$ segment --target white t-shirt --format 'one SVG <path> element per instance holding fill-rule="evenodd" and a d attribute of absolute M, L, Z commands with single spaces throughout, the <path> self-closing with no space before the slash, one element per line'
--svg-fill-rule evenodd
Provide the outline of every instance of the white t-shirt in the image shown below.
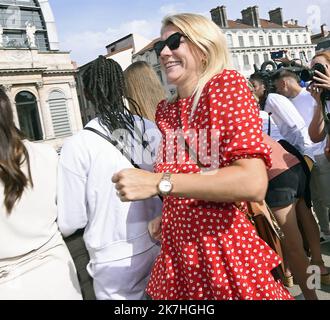
<path fill-rule="evenodd" d="M 307 127 L 309 127 L 312 120 L 315 112 L 315 108 L 317 107 L 317 103 L 316 101 L 308 91 L 304 88 L 303 88 L 299 94 L 294 98 L 290 99 L 298 111 L 299 113 L 303 118 L 305 122 Z M 326 146 L 326 139 L 322 142 L 313 144 L 313 150 L 314 156 L 323 154 Z"/>
<path fill-rule="evenodd" d="M 155 245 L 149 235 L 147 227 L 150 220 L 162 213 L 162 203 L 158 197 L 146 200 L 129 203 L 123 203 L 117 195 L 115 187 L 111 180 L 114 174 L 124 169 L 133 167 L 130 161 L 115 147 L 109 142 L 95 133 L 87 130 L 83 130 L 65 141 L 61 153 L 58 174 L 59 179 L 58 198 L 58 222 L 60 229 L 65 236 L 71 235 L 78 229 L 85 228 L 84 239 L 91 258 L 91 263 L 101 263 L 118 260 L 130 257 L 146 251 Z M 146 128 L 146 134 L 154 149 L 158 148 L 161 135 L 152 122 L 145 120 Z M 105 134 L 109 133 L 100 125 L 98 120 L 94 119 L 86 126 L 94 128 Z M 133 147 L 134 151 L 133 158 L 135 162 L 139 163 L 142 156 L 137 154 L 142 150 Z M 153 164 L 147 160 L 140 163 L 142 168 L 152 170 Z M 136 122 L 140 127 L 141 121 L 136 117 Z"/>
<path fill-rule="evenodd" d="M 314 160 L 313 151 L 313 144 L 309 136 L 308 132 L 308 128 L 304 120 L 295 107 L 291 101 L 287 98 L 278 94 L 272 93 L 268 95 L 268 97 L 265 106 L 265 111 L 272 114 L 271 116 L 278 128 L 282 137 L 294 146 L 304 155 L 308 156 Z"/>

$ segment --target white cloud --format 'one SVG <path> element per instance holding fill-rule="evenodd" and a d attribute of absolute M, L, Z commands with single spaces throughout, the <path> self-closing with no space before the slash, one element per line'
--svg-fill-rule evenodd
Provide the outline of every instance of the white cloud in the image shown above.
<path fill-rule="evenodd" d="M 182 3 L 171 3 L 173 4 L 169 4 L 162 6 L 161 6 L 159 10 L 161 14 L 165 16 L 166 15 L 174 14 L 179 12 L 183 10 L 184 8 L 184 4 Z"/>
<path fill-rule="evenodd" d="M 159 21 L 155 22 L 149 22 L 145 20 L 134 20 L 121 24 L 118 29 L 109 28 L 103 32 L 84 31 L 77 33 L 69 33 L 65 36 L 63 38 L 61 42 L 61 50 L 71 50 L 71 58 L 76 61 L 80 65 L 84 64 L 96 58 L 101 54 L 106 54 L 106 46 L 111 43 L 131 33 L 136 33 L 145 38 L 152 40 L 158 36 L 160 25 Z"/>

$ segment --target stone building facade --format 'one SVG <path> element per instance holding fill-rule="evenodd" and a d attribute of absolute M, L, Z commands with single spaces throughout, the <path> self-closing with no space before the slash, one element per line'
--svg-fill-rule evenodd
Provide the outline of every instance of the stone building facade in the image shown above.
<path fill-rule="evenodd" d="M 20 129 L 30 140 L 48 143 L 59 149 L 65 137 L 69 136 L 81 129 L 82 125 L 75 79 L 76 69 L 70 58 L 69 53 L 60 51 L 55 22 L 50 5 L 47 0 L 0 0 L 0 83 L 5 89 L 12 103 L 15 121 Z"/>

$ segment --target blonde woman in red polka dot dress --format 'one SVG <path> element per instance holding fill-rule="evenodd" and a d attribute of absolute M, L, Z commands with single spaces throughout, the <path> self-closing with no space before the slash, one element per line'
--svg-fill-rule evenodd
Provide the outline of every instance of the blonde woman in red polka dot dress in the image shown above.
<path fill-rule="evenodd" d="M 292 298 L 280 282 L 274 280 L 270 271 L 280 263 L 280 258 L 257 235 L 245 215 L 233 204 L 238 201 L 259 201 L 264 199 L 267 187 L 266 165 L 271 166 L 269 147 L 263 144 L 258 108 L 243 77 L 235 71 L 229 70 L 229 54 L 224 36 L 216 25 L 205 17 L 193 14 L 181 14 L 168 17 L 163 21 L 161 40 L 154 46 L 170 83 L 177 86 L 177 98 L 159 103 L 156 118 L 157 124 L 163 135 L 163 141 L 155 168 L 155 174 L 136 169 L 123 170 L 112 178 L 122 201 L 133 201 L 147 198 L 160 194 L 164 197 L 162 221 L 162 248 L 153 268 L 147 292 L 152 299 L 167 300 L 287 300 Z M 185 142 L 190 146 L 185 148 Z"/>

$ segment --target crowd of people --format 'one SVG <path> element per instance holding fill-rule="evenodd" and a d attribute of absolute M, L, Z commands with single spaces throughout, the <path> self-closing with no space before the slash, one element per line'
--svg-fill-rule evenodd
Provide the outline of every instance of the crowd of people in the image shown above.
<path fill-rule="evenodd" d="M 168 97 L 153 69 L 146 62 L 135 62 L 124 71 L 116 61 L 100 56 L 89 64 L 83 75 L 84 93 L 97 112 L 97 117 L 88 123 L 85 128 L 65 141 L 58 161 L 55 151 L 44 145 L 29 142 L 15 126 L 11 104 L 4 91 L 0 89 L 0 200 L 2 208 L 0 215 L 0 238 L 6 246 L 0 246 L 0 299 L 82 299 L 86 296 L 80 287 L 76 267 L 63 240 L 81 229 L 89 258 L 86 268 L 92 280 L 91 289 L 99 300 L 294 300 L 288 290 L 295 279 L 307 300 L 317 300 L 315 289 L 308 286 L 308 266 L 318 266 L 321 283 L 330 285 L 330 274 L 322 259 L 319 239 L 330 239 L 329 218 L 330 197 L 326 183 L 330 178 L 330 149 L 328 120 L 329 104 L 326 94 L 330 88 L 330 52 L 321 52 L 312 59 L 311 66 L 318 63 L 325 66 L 326 74 L 316 71 L 314 79 L 308 89 L 301 88 L 296 74 L 285 68 L 277 70 L 271 78 L 276 92 L 269 87 L 269 81 L 258 71 L 247 79 L 232 68 L 230 55 L 225 37 L 217 25 L 203 16 L 195 14 L 174 14 L 163 19 L 160 40 L 153 46 L 169 83 L 176 87 L 176 94 Z M 285 270 L 283 279 L 275 278 L 272 272 L 281 262 L 280 258 L 258 234 L 246 215 L 246 202 L 262 202 L 265 198 L 285 236 L 282 242 Z"/>

